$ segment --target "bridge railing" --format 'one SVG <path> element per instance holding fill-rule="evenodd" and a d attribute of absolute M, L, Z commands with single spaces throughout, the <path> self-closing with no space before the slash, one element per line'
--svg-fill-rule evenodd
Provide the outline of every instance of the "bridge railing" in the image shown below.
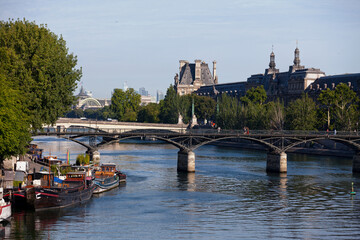
<path fill-rule="evenodd" d="M 259 135 L 280 136 L 285 135 L 287 136 L 292 135 L 297 136 L 304 135 L 309 136 L 324 135 L 333 136 L 337 135 L 342 136 L 358 136 L 358 131 L 316 131 L 285 130 L 243 130 L 234 130 L 212 129 L 188 129 L 184 128 L 179 131 L 153 129 L 102 129 L 77 126 L 67 128 L 57 127 L 58 128 L 50 127 L 44 128 L 33 134 L 35 135 L 38 134 L 64 134 L 68 135 L 77 134 L 123 134 L 141 134 L 152 135 L 150 134 L 158 135 L 162 134 L 167 135 L 171 134 L 200 135 Z"/>

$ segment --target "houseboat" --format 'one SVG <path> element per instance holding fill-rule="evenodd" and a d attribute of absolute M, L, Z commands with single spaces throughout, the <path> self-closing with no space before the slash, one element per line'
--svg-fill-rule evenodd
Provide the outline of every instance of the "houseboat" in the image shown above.
<path fill-rule="evenodd" d="M 101 193 L 112 189 L 118 186 L 121 181 L 125 181 L 126 179 L 126 175 L 116 170 L 116 165 L 113 163 L 105 163 L 100 166 L 100 170 L 99 171 L 95 171 L 95 176 L 94 180 L 95 188 L 94 193 Z"/>
<path fill-rule="evenodd" d="M 37 211 L 50 209 L 63 208 L 88 201 L 91 197 L 93 193 L 95 187 L 91 178 L 86 177 L 86 172 L 67 172 L 65 180 L 61 181 L 61 183 L 55 182 L 53 178 L 49 175 L 50 179 L 44 179 L 49 181 L 49 185 L 40 187 L 34 187 L 34 193 L 31 197 L 27 196 L 28 203 Z"/>

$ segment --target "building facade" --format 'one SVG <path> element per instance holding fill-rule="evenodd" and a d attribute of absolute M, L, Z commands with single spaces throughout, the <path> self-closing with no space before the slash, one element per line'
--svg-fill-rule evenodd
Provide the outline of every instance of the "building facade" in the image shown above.
<path fill-rule="evenodd" d="M 219 94 L 225 93 L 234 96 L 240 97 L 245 95 L 247 90 L 263 85 L 269 100 L 279 99 L 285 103 L 285 105 L 294 100 L 301 97 L 304 92 L 308 92 L 313 97 L 322 90 L 328 88 L 333 89 L 340 83 L 345 83 L 360 96 L 360 73 L 335 75 L 331 76 L 327 76 L 320 69 L 314 68 L 307 68 L 300 64 L 300 50 L 296 47 L 294 54 L 293 64 L 289 66 L 288 71 L 282 72 L 276 68 L 275 55 L 273 51 L 271 52 L 270 57 L 269 67 L 265 69 L 264 73 L 256 74 L 250 76 L 247 81 L 221 84 L 216 83 L 212 85 L 202 86 L 195 90 L 197 95 L 215 97 Z"/>
<path fill-rule="evenodd" d="M 109 99 L 96 99 L 92 97 L 92 93 L 89 91 L 85 91 L 83 87 L 84 86 L 81 86 L 79 94 L 75 97 L 77 97 L 77 102 L 76 106 L 73 107 L 76 108 L 80 108 L 84 110 L 89 109 L 97 109 L 102 108 L 111 104 L 111 100 Z"/>
<path fill-rule="evenodd" d="M 195 63 L 190 63 L 184 60 L 180 60 L 179 63 L 180 64 L 179 69 L 179 74 L 177 73 L 174 78 L 174 87 L 178 95 L 185 95 L 190 94 L 196 91 L 201 87 L 206 86 L 211 86 L 218 83 L 218 79 L 216 73 L 216 61 L 213 61 L 213 74 L 211 74 L 208 64 L 203 61 L 199 60 L 195 60 Z"/>

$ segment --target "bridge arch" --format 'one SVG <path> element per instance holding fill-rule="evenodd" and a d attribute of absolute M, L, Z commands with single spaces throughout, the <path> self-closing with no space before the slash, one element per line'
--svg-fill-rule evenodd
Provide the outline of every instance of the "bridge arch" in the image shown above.
<path fill-rule="evenodd" d="M 102 107 L 102 106 L 98 100 L 94 98 L 85 98 L 87 99 L 80 100 L 78 105 L 80 108 L 93 107 Z"/>
<path fill-rule="evenodd" d="M 355 151 L 360 152 L 360 144 L 359 144 L 354 141 L 350 141 L 346 139 L 343 139 L 335 137 L 329 137 L 326 136 L 322 137 L 311 138 L 304 140 L 302 140 L 296 139 L 300 141 L 291 144 L 284 148 L 284 152 L 285 152 L 293 147 L 294 147 L 303 143 L 314 141 L 316 142 L 320 140 L 333 140 L 331 141 L 342 143 L 350 147 L 355 150 Z M 290 139 L 289 137 L 288 139 Z"/>

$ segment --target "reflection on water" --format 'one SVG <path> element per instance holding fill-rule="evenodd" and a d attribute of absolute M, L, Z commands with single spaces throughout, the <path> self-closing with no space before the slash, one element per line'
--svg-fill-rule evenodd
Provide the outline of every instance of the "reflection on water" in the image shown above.
<path fill-rule="evenodd" d="M 288 154 L 288 174 L 266 174 L 266 153 L 210 146 L 204 146 L 196 151 L 196 173 L 177 173 L 177 149 L 169 145 L 148 143 L 142 144 L 131 142 L 124 144 L 114 144 L 100 150 L 102 162 L 113 162 L 127 174 L 127 183 L 111 191 L 95 197 L 88 203 L 59 211 L 38 213 L 29 211 L 14 213 L 11 222 L 11 232 L 7 239 L 173 239 L 292 239 L 360 239 L 360 195 L 349 196 L 352 181 L 356 192 L 360 184 L 359 177 L 351 174 L 352 164 L 351 159 Z M 51 140 L 42 138 L 36 141 L 40 147 L 62 157 L 69 148 L 73 162 L 77 155 L 86 152 L 84 148 L 72 142 L 55 139 Z"/>

